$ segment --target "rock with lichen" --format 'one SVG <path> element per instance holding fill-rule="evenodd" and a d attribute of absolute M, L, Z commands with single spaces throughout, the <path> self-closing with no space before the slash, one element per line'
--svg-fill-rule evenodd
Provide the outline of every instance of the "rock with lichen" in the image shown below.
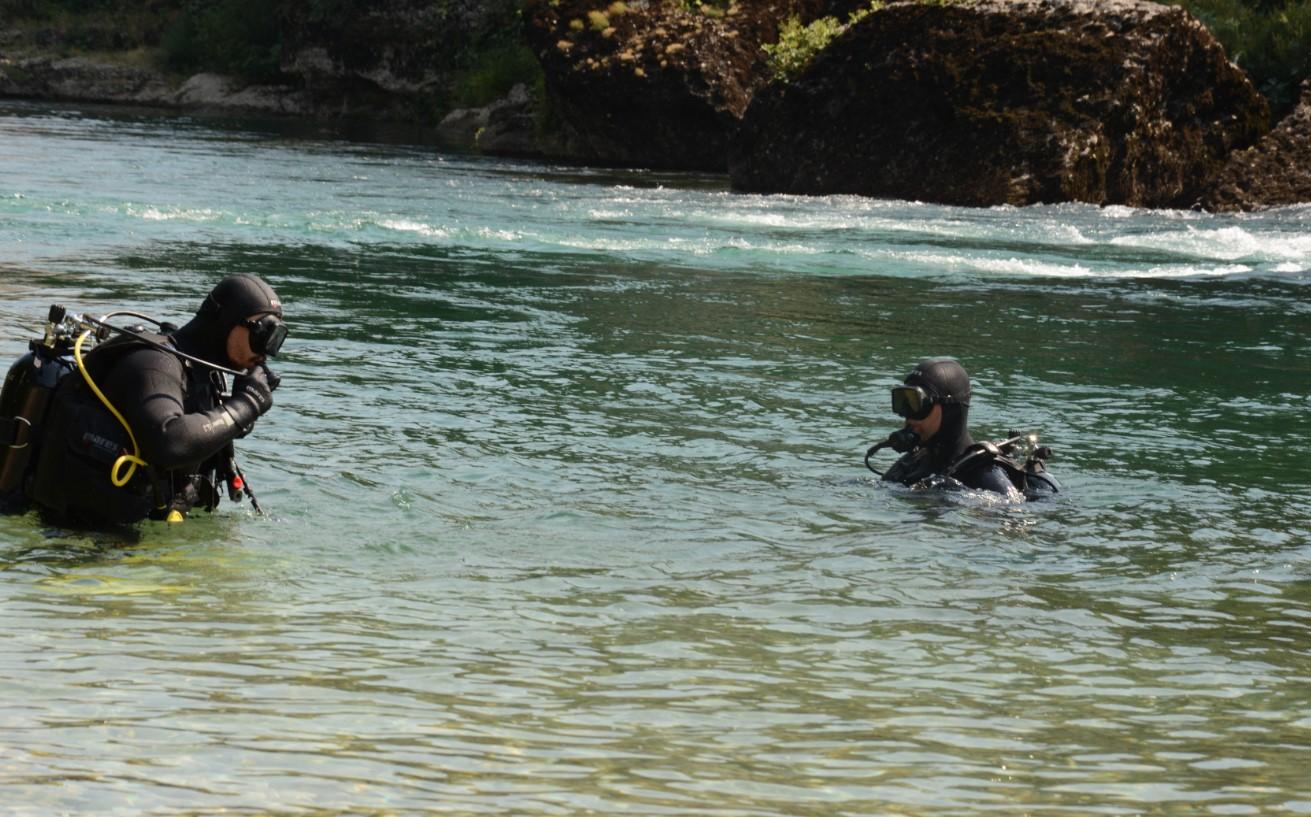
<path fill-rule="evenodd" d="M 776 83 L 756 94 L 730 149 L 730 171 L 734 188 L 747 191 L 817 194 L 847 193 L 978 206 L 1073 201 L 1153 207 L 1192 206 L 1232 151 L 1252 145 L 1268 128 L 1267 104 L 1206 29 L 1182 9 L 1140 0 L 966 0 L 950 3 L 893 3 L 865 17 L 834 40 L 792 83 Z"/>
<path fill-rule="evenodd" d="M 729 139 L 756 90 L 769 82 L 762 44 L 775 41 L 780 23 L 794 14 L 809 17 L 826 12 L 831 2 L 808 0 L 708 2 L 695 5 L 675 0 L 655 0 L 605 3 L 598 0 L 530 0 L 524 12 L 528 41 L 537 54 L 544 70 L 549 107 L 570 155 L 582 161 L 677 169 L 724 170 Z"/>
<path fill-rule="evenodd" d="M 1216 211 L 1253 210 L 1262 208 L 1311 202 L 1311 80 L 1303 82 L 1301 99 L 1298 106 L 1255 146 L 1233 153 L 1201 202 L 1205 209 Z"/>

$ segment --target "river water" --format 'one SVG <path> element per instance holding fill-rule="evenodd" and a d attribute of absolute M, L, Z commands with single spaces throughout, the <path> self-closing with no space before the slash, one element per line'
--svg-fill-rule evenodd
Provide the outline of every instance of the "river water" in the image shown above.
<path fill-rule="evenodd" d="M 1178 815 L 1311 814 L 1311 207 L 1241 217 L 1077 206 L 967 210 L 893 201 L 732 195 L 721 177 L 596 170 L 456 156 L 243 123 L 7 103 L 0 105 L 0 357 L 16 359 L 54 301 L 95 315 L 124 307 L 183 321 L 223 273 L 261 274 L 283 297 L 291 325 L 274 409 L 238 448 L 267 517 L 232 503 L 176 526 L 146 523 L 134 534 L 61 530 L 32 515 L 0 519 L 0 813 L 20 815 L 491 815 Z M 864 449 L 895 427 L 886 392 L 922 355 L 957 355 L 975 378 L 975 436 L 1039 430 L 1067 491 L 1053 501 L 1019 504 L 883 487 L 861 465 Z"/>

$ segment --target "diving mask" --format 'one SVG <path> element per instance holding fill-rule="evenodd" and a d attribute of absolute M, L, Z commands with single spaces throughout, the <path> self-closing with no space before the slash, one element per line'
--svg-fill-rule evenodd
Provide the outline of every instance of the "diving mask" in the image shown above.
<path fill-rule="evenodd" d="M 241 323 L 250 330 L 250 347 L 255 354 L 272 357 L 276 357 L 288 333 L 287 327 L 280 317 L 272 313 L 266 313 Z"/>
<path fill-rule="evenodd" d="M 936 401 L 935 396 L 930 394 L 919 386 L 911 385 L 892 386 L 891 393 L 892 410 L 898 415 L 904 418 L 914 420 L 921 420 L 927 417 Z"/>

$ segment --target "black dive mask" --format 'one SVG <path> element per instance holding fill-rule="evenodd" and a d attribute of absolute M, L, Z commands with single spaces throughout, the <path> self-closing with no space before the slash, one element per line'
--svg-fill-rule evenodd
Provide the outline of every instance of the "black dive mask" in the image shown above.
<path fill-rule="evenodd" d="M 287 325 L 276 315 L 271 313 L 266 313 L 255 318 L 243 321 L 242 325 L 248 328 L 250 332 L 250 347 L 255 354 L 271 357 L 276 357 L 288 333 Z"/>
<path fill-rule="evenodd" d="M 906 419 L 919 420 L 926 418 L 937 401 L 935 396 L 930 394 L 918 385 L 901 385 L 892 387 L 891 392 L 891 402 L 893 411 L 898 415 Z"/>

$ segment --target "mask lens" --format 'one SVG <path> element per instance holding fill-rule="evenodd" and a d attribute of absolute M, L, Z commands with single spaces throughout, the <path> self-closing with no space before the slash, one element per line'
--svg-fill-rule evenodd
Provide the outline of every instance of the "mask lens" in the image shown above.
<path fill-rule="evenodd" d="M 904 418 L 917 420 L 922 419 L 928 414 L 932 407 L 932 402 L 921 388 L 914 386 L 899 386 L 893 388 L 891 392 L 892 400 L 892 408 L 895 413 Z"/>

